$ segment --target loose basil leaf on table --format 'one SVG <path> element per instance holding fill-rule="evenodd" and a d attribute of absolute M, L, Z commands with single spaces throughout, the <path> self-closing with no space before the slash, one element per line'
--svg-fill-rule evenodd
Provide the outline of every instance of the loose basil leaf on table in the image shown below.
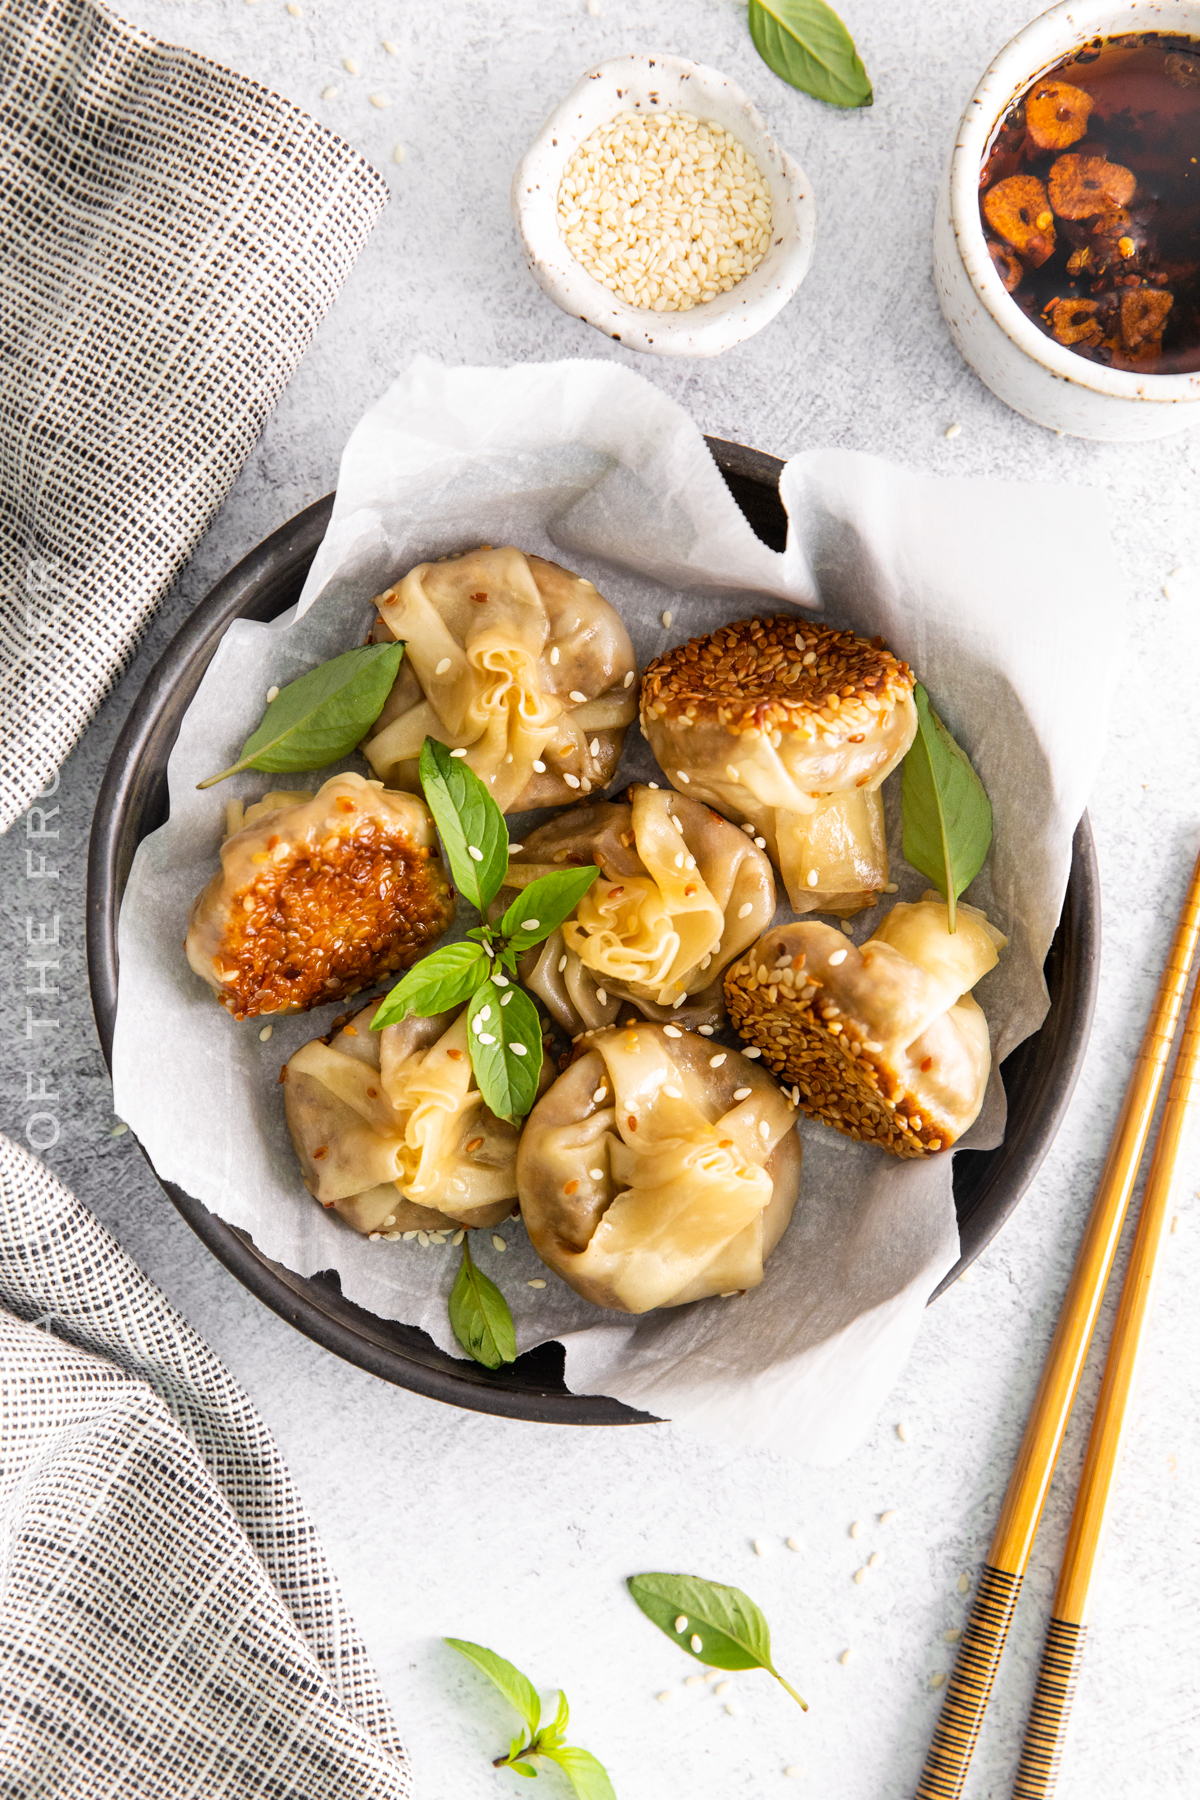
<path fill-rule="evenodd" d="M 627 1586 L 638 1607 L 669 1637 L 691 1656 L 708 1665 L 728 1670 L 763 1669 L 772 1675 L 806 1711 L 807 1703 L 778 1672 L 772 1663 L 769 1626 L 759 1607 L 741 1590 L 689 1575 L 648 1572 L 628 1579 Z"/>
<path fill-rule="evenodd" d="M 268 705 L 261 724 L 245 742 L 239 759 L 230 767 L 196 785 L 203 790 L 246 768 L 275 773 L 307 771 L 323 768 L 349 754 L 379 716 L 395 680 L 404 650 L 403 643 L 359 646 L 320 665 L 281 689 Z"/>
<path fill-rule="evenodd" d="M 919 683 L 913 688 L 918 717 L 918 732 L 902 766 L 903 855 L 908 862 L 934 884 L 947 902 L 949 931 L 956 931 L 956 899 L 977 875 L 987 855 L 993 836 L 992 808 L 982 783 L 967 757 L 930 704 L 925 688 Z"/>
<path fill-rule="evenodd" d="M 542 1747 L 538 1752 L 563 1770 L 579 1800 L 616 1800 L 615 1791 L 604 1767 L 595 1757 L 585 1750 L 574 1746 Z"/>
<path fill-rule="evenodd" d="M 468 1040 L 473 1070 L 485 1103 L 498 1118 L 522 1119 L 529 1111 L 536 1096 L 543 1052 L 540 1020 L 531 998 L 519 987 L 501 977 L 501 985 L 492 977 L 477 988 L 470 1002 Z"/>
<path fill-rule="evenodd" d="M 469 1231 L 463 1239 L 461 1264 L 449 1298 L 448 1310 L 451 1327 L 457 1340 L 473 1359 L 490 1370 L 516 1359 L 515 1329 L 507 1302 L 499 1289 L 475 1264 L 469 1251 Z"/>
<path fill-rule="evenodd" d="M 838 15 L 822 0 L 749 0 L 749 28 L 756 50 L 771 69 L 790 84 L 820 100 L 848 109 L 872 105 L 874 92 L 850 34 Z"/>
<path fill-rule="evenodd" d="M 504 913 L 498 929 L 501 937 L 508 940 L 507 947 L 517 955 L 547 937 L 571 915 L 579 901 L 596 880 L 600 870 L 594 865 L 562 870 L 539 878 L 525 887 Z"/>
<path fill-rule="evenodd" d="M 508 1661 L 485 1647 L 463 1640 L 448 1637 L 442 1640 L 477 1667 L 498 1689 L 526 1722 L 531 1740 L 537 1734 L 541 1708 L 539 1696 L 531 1681 Z M 519 1738 L 516 1742 L 519 1750 Z"/>
<path fill-rule="evenodd" d="M 508 833 L 502 813 L 478 776 L 437 739 L 426 738 L 421 751 L 419 767 L 423 791 L 441 836 L 455 884 L 461 893 L 483 914 L 499 891 L 508 863 Z"/>
<path fill-rule="evenodd" d="M 435 950 L 418 962 L 389 993 L 375 1014 L 370 1029 L 378 1030 L 401 1021 L 410 1014 L 427 1018 L 462 1005 L 490 975 L 491 962 L 478 942 L 457 942 Z"/>

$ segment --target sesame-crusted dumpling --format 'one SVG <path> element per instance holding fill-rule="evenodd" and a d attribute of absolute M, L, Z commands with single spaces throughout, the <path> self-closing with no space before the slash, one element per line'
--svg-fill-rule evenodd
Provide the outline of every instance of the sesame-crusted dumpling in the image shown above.
<path fill-rule="evenodd" d="M 598 1306 L 634 1314 L 755 1287 L 791 1216 L 799 1189 L 802 1158 L 794 1111 L 770 1077 L 746 1058 L 672 1026 L 639 1023 L 586 1034 L 571 1065 L 535 1106 L 527 1121 L 518 1153 L 517 1176 L 522 1215 L 537 1255 L 584 1298 Z"/>
<path fill-rule="evenodd" d="M 375 772 L 389 786 L 419 792 L 418 759 L 426 735 L 463 751 L 503 812 L 564 804 L 605 787 L 615 774 L 626 729 L 636 715 L 636 670 L 632 645 L 620 616 L 591 583 L 544 559 L 510 548 L 482 548 L 444 561 L 419 565 L 375 601 L 381 619 L 375 635 L 405 641 L 406 653 L 390 695 L 363 749 Z"/>
<path fill-rule="evenodd" d="M 411 1017 L 376 1032 L 369 1029 L 380 1002 L 375 1000 L 331 1036 L 310 1041 L 293 1055 L 283 1070 L 286 1117 L 308 1190 L 326 1207 L 335 1210 L 356 1229 L 367 1234 L 493 1225 L 511 1214 L 516 1194 L 516 1150 L 520 1126 L 490 1113 L 476 1084 L 467 1050 L 467 1009 L 426 1018 Z"/>
<path fill-rule="evenodd" d="M 888 867 L 880 786 L 911 746 L 917 724 L 911 671 L 876 640 L 781 615 L 743 620 L 669 651 L 647 666 L 641 688 L 641 725 L 672 785 L 711 804 L 728 817 L 752 824 L 780 869 L 793 909 L 850 915 L 871 904 L 888 882 Z"/>
<path fill-rule="evenodd" d="M 185 949 L 191 968 L 209 984 L 235 1018 L 302 1011 L 346 997 L 417 961 L 452 922 L 456 903 L 440 862 L 432 818 L 423 802 L 349 772 L 327 780 L 317 794 L 273 793 L 244 811 L 231 802 L 230 833 L 221 849 L 221 867 L 191 907 Z"/>
<path fill-rule="evenodd" d="M 559 868 L 595 862 L 602 873 L 562 927 L 526 954 L 520 972 L 525 983 L 570 1035 L 614 1021 L 623 1001 L 651 1018 L 714 1026 L 724 1013 L 720 975 L 726 965 L 767 927 L 775 909 L 775 883 L 769 859 L 745 834 L 702 803 L 669 791 L 634 785 L 627 800 L 573 809 L 530 834 L 509 864 L 508 887 L 523 886 Z"/>
<path fill-rule="evenodd" d="M 860 949 L 833 927 L 808 919 L 770 931 L 726 976 L 726 995 L 732 1019 L 744 1039 L 761 1048 L 765 1062 L 798 1091 L 800 1107 L 850 1137 L 876 1143 L 896 1156 L 913 1157 L 945 1150 L 963 1134 L 979 1114 L 991 1068 L 987 1018 L 969 991 L 996 963 L 1008 940 L 975 907 L 957 903 L 955 932 L 950 934 L 946 904 L 932 892 L 916 904 L 897 903 Z"/>

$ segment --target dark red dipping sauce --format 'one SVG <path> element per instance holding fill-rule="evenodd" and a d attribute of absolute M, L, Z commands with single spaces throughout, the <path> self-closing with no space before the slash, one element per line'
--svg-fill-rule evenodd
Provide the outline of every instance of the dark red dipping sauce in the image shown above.
<path fill-rule="evenodd" d="M 1014 301 L 1045 333 L 1080 356 L 1115 368 L 1162 375 L 1200 370 L 1200 43 L 1186 38 L 1144 33 L 1093 41 L 1044 75 L 1008 110 L 997 131 L 980 176 L 981 217 L 994 263 Z"/>

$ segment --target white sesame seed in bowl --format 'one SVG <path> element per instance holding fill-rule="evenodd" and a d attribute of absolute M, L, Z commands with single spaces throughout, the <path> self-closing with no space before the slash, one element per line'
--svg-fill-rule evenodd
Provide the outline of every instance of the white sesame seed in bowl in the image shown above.
<path fill-rule="evenodd" d="M 812 260 L 817 210 L 804 172 L 773 139 L 749 97 L 718 71 L 684 59 L 633 52 L 590 70 L 548 119 L 513 175 L 512 210 L 529 268 L 542 289 L 565 311 L 631 348 L 657 354 L 713 356 L 745 340 L 773 319 L 798 288 Z"/>

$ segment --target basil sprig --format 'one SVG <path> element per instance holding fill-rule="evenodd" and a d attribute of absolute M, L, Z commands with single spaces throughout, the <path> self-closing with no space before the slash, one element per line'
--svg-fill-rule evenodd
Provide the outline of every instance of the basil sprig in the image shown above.
<path fill-rule="evenodd" d="M 245 769 L 279 773 L 321 769 L 351 753 L 381 713 L 397 674 L 404 649 L 402 642 L 359 646 L 322 664 L 282 688 L 269 703 L 260 725 L 247 739 L 238 760 L 228 768 L 196 785 L 203 790 Z"/>
<path fill-rule="evenodd" d="M 918 732 L 902 764 L 903 855 L 908 862 L 932 882 L 947 902 L 949 932 L 956 931 L 956 900 L 978 873 L 987 855 L 993 836 L 992 808 L 982 782 L 967 757 L 930 704 L 925 688 L 919 683 L 913 688 L 918 717 Z"/>
<path fill-rule="evenodd" d="M 749 0 L 748 22 L 753 44 L 770 68 L 790 84 L 820 100 L 848 109 L 872 105 L 873 89 L 848 29 L 824 0 Z"/>
<path fill-rule="evenodd" d="M 769 1625 L 758 1606 L 741 1590 L 686 1574 L 646 1573 L 629 1578 L 626 1585 L 638 1607 L 675 1643 L 705 1665 L 733 1671 L 760 1668 L 769 1672 L 805 1711 L 808 1705 L 775 1668 L 772 1660 Z"/>
<path fill-rule="evenodd" d="M 513 1735 L 508 1752 L 494 1759 L 493 1767 L 507 1767 L 526 1777 L 536 1777 L 538 1771 L 528 1759 L 538 1756 L 557 1765 L 567 1777 L 578 1800 L 616 1800 L 615 1792 L 603 1765 L 587 1751 L 563 1742 L 569 1721 L 569 1707 L 565 1694 L 560 1691 L 555 1717 L 549 1723 L 541 1724 L 541 1702 L 532 1682 L 505 1659 L 482 1646 L 448 1636 L 444 1641 L 488 1678 L 520 1716 L 526 1729 Z"/>
<path fill-rule="evenodd" d="M 457 1340 L 473 1359 L 490 1369 L 496 1369 L 503 1363 L 512 1363 L 516 1357 L 515 1329 L 509 1307 L 501 1291 L 475 1264 L 470 1252 L 468 1231 L 463 1237 L 461 1265 L 450 1295 L 448 1305 L 450 1324 Z"/>
<path fill-rule="evenodd" d="M 425 1018 L 466 1003 L 470 1005 L 468 1044 L 472 1068 L 485 1103 L 498 1118 L 524 1118 L 536 1097 L 543 1056 L 540 1019 L 531 1000 L 515 983 L 517 957 L 550 935 L 569 915 L 599 874 L 594 867 L 564 869 L 538 879 L 521 892 L 494 927 L 485 920 L 468 931 L 465 941 L 438 949 L 416 964 L 389 993 L 376 1012 L 371 1029 L 380 1030 L 412 1014 Z M 451 872 L 460 891 L 484 916 L 504 884 L 510 844 L 503 815 L 480 778 L 436 740 L 426 738 L 420 756 L 420 772 L 425 796 L 441 835 Z"/>

